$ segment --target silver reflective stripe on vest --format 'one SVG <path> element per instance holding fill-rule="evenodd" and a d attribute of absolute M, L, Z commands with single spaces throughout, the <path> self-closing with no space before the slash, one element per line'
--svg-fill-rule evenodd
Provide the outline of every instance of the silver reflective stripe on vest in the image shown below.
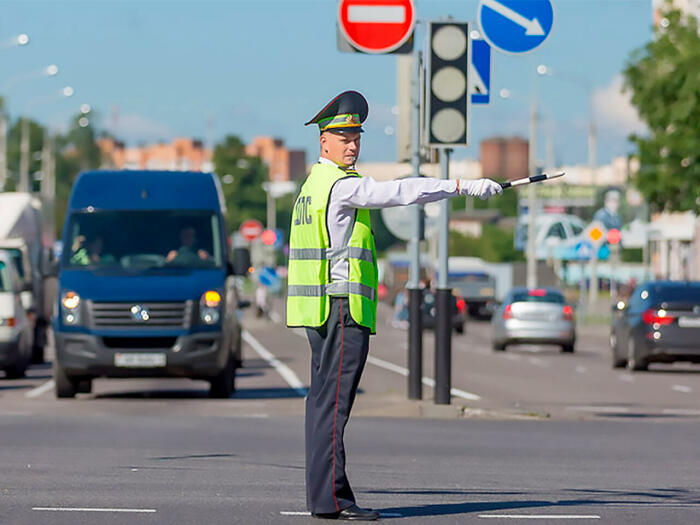
<path fill-rule="evenodd" d="M 327 259 L 332 260 L 346 259 L 350 258 L 363 260 L 369 262 L 374 262 L 373 254 L 371 250 L 358 247 L 345 247 L 341 248 L 330 248 L 326 249 L 322 248 L 298 248 L 289 250 L 289 260 L 323 260 Z"/>
<path fill-rule="evenodd" d="M 362 295 L 374 302 L 375 292 L 374 288 L 358 283 L 345 281 L 341 281 L 324 285 L 288 285 L 288 296 L 307 297 L 318 297 L 326 295 L 336 295 L 349 294 Z"/>

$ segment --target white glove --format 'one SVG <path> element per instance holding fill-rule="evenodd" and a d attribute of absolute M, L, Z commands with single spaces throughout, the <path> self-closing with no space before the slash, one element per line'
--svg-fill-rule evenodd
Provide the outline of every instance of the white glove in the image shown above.
<path fill-rule="evenodd" d="M 483 179 L 471 180 L 459 179 L 459 191 L 460 195 L 466 195 L 476 197 L 478 197 L 483 200 L 487 199 L 489 197 L 502 193 L 503 189 L 500 184 L 490 179 L 482 178 Z"/>

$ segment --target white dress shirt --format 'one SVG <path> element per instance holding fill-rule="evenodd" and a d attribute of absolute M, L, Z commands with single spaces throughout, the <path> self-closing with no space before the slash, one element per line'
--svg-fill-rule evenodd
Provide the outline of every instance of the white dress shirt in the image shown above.
<path fill-rule="evenodd" d="M 341 248 L 349 237 L 354 223 L 355 209 L 360 208 L 372 209 L 417 204 L 422 204 L 457 196 L 457 182 L 453 180 L 445 180 L 423 177 L 415 177 L 392 181 L 378 182 L 370 177 L 350 177 L 338 181 L 333 187 L 329 198 L 327 219 L 331 248 Z M 346 281 L 349 277 L 349 266 L 347 261 L 339 260 L 331 266 L 331 282 Z M 331 160 L 321 157 L 318 162 L 336 166 Z"/>

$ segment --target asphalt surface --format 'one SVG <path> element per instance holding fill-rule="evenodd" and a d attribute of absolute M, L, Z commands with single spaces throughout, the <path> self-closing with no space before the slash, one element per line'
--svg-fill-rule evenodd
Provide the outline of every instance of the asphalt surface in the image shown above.
<path fill-rule="evenodd" d="M 424 402 L 407 401 L 405 395 L 406 332 L 382 323 L 371 347 L 371 356 L 347 433 L 349 474 L 360 505 L 381 509 L 383 520 L 410 523 L 509 523 L 530 520 L 650 524 L 700 522 L 700 465 L 698 458 L 700 367 L 681 365 L 655 367 L 649 372 L 632 374 L 611 369 L 606 328 L 580 328 L 576 353 L 570 356 L 548 347 L 511 348 L 504 354 L 491 352 L 489 324 L 471 321 L 464 336 L 453 337 L 453 404 L 436 408 L 432 402 L 432 334 L 425 334 Z M 34 366 L 26 380 L 0 380 L 0 524 L 127 523 L 305 523 L 303 453 L 303 393 L 308 380 L 308 349 L 304 338 L 272 321 L 246 318 L 245 368 L 239 372 L 237 393 L 229 400 L 208 400 L 207 383 L 185 380 L 96 380 L 92 394 L 80 394 L 74 401 L 53 398 L 50 365 Z"/>

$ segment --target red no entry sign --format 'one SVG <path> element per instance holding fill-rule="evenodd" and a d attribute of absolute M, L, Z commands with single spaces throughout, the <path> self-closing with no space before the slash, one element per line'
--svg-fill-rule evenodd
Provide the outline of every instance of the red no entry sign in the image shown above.
<path fill-rule="evenodd" d="M 256 239 L 260 236 L 263 231 L 263 227 L 259 220 L 253 219 L 249 219 L 244 221 L 241 225 L 239 229 L 240 234 L 248 241 L 252 241 Z"/>
<path fill-rule="evenodd" d="M 339 7 L 338 20 L 340 30 L 353 47 L 365 52 L 378 54 L 391 52 L 401 47 L 411 37 L 415 23 L 415 12 L 413 0 L 341 0 Z"/>

